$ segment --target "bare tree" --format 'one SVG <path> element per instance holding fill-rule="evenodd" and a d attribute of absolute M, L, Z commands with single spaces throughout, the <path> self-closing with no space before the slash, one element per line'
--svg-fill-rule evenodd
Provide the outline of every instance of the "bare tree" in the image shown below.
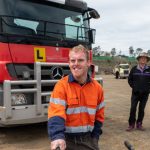
<path fill-rule="evenodd" d="M 101 50 L 100 46 L 96 46 L 98 47 L 94 47 L 93 50 L 93 54 L 96 55 L 100 55 Z"/>
<path fill-rule="evenodd" d="M 150 50 L 147 51 L 147 52 L 150 57 Z"/>
<path fill-rule="evenodd" d="M 111 52 L 110 52 L 112 56 L 115 56 L 116 54 L 116 48 L 112 48 Z"/>
<path fill-rule="evenodd" d="M 141 48 L 137 48 L 136 51 L 136 55 L 138 55 L 144 50 Z"/>
<path fill-rule="evenodd" d="M 106 51 L 100 51 L 100 56 L 104 56 L 105 52 Z"/>
<path fill-rule="evenodd" d="M 134 56 L 134 51 L 133 46 L 130 46 L 129 49 L 129 54 L 130 56 Z"/>
<path fill-rule="evenodd" d="M 123 54 L 122 53 L 121 49 L 119 52 L 119 55 Z"/>

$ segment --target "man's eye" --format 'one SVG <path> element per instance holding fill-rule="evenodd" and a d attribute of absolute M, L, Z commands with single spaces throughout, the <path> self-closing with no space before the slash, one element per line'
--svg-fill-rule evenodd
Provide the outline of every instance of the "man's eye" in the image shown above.
<path fill-rule="evenodd" d="M 71 63 L 75 63 L 75 60 L 70 60 Z"/>
<path fill-rule="evenodd" d="M 83 59 L 79 59 L 78 61 L 79 63 L 85 61 Z"/>
<path fill-rule="evenodd" d="M 77 60 L 70 60 L 71 63 L 77 63 L 75 62 L 80 63 L 81 63 L 85 60 L 83 59 L 79 59 Z"/>

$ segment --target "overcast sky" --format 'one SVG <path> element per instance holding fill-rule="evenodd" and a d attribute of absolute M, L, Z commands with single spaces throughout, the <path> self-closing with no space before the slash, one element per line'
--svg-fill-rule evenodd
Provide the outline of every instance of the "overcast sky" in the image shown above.
<path fill-rule="evenodd" d="M 99 13 L 101 17 L 100 19 L 91 21 L 91 28 L 95 28 L 96 30 L 96 41 L 93 47 L 98 46 L 100 46 L 103 51 L 105 51 L 110 52 L 112 48 L 116 48 L 117 52 L 122 51 L 122 54 L 129 54 L 129 47 L 132 46 L 135 51 L 137 48 L 141 48 L 145 51 L 149 50 L 150 48 L 150 0 L 85 0 L 88 4 L 88 6 L 96 9 Z"/>

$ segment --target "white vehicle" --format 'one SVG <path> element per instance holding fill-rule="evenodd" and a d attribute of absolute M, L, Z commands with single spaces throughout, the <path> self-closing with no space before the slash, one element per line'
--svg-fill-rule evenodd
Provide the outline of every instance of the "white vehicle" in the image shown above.
<path fill-rule="evenodd" d="M 116 65 L 113 71 L 114 75 L 115 75 L 116 79 L 121 78 L 127 78 L 129 76 L 130 68 L 129 64 L 127 62 L 126 64 L 122 64 Z"/>

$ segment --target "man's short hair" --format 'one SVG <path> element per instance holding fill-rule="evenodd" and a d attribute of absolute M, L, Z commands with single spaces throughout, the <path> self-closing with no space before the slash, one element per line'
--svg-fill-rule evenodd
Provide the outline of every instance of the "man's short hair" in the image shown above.
<path fill-rule="evenodd" d="M 87 60 L 89 60 L 89 53 L 88 49 L 84 47 L 84 46 L 80 44 L 81 45 L 76 46 L 71 49 L 70 49 L 69 53 L 73 51 L 76 52 L 84 52 L 86 56 Z M 69 55 L 70 57 L 70 54 Z"/>

